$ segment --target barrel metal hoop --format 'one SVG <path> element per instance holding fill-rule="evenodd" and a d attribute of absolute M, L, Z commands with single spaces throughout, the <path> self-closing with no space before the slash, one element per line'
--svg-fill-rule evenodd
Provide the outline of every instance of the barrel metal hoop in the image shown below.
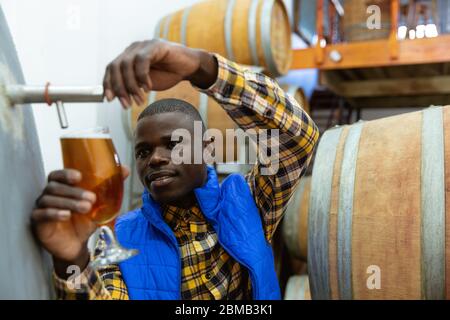
<path fill-rule="evenodd" d="M 234 61 L 234 56 L 232 38 L 233 17 L 233 13 L 236 2 L 236 0 L 228 0 L 226 11 L 226 13 L 224 23 L 224 29 L 225 41 L 227 57 L 230 60 Z"/>
<path fill-rule="evenodd" d="M 182 17 L 181 32 L 181 44 L 186 45 L 187 45 L 187 38 L 186 40 L 187 34 L 187 25 L 189 14 L 191 10 L 192 7 L 188 7 L 184 9 Z"/>
<path fill-rule="evenodd" d="M 208 95 L 205 94 L 200 92 L 199 95 L 199 108 L 198 110 L 201 117 L 203 121 L 206 128 L 208 127 L 208 115 L 207 117 L 208 109 Z"/>
<path fill-rule="evenodd" d="M 435 300 L 440 299 L 445 299 L 445 213 L 445 166 L 444 141 L 443 113 L 442 108 L 431 108 L 423 111 L 422 124 L 422 151 L 421 174 L 421 199 L 422 217 L 421 221 L 422 247 L 421 265 L 422 283 L 422 298 Z"/>
<path fill-rule="evenodd" d="M 251 4 L 250 5 L 248 19 L 248 35 L 249 43 L 252 59 L 254 65 L 259 65 L 259 61 L 257 47 L 256 43 L 257 35 L 257 9 L 259 4 L 259 0 L 252 0 Z"/>
<path fill-rule="evenodd" d="M 350 127 L 345 143 L 341 169 L 339 191 L 339 201 L 337 223 L 337 254 L 338 286 L 340 299 L 349 300 L 353 299 L 352 278 L 352 274 L 351 270 L 352 262 L 352 256 L 351 252 L 352 248 L 352 225 L 353 209 L 354 191 L 357 159 L 358 155 L 360 138 L 364 123 L 357 123 Z"/>
<path fill-rule="evenodd" d="M 161 38 L 165 39 L 168 39 L 169 30 L 171 21 L 172 19 L 172 15 L 168 15 L 170 16 L 166 17 L 164 27 L 163 33 L 163 37 Z"/>
<path fill-rule="evenodd" d="M 274 6 L 275 0 L 264 0 L 261 12 L 260 19 L 261 24 L 260 27 L 261 41 L 263 49 L 265 61 L 269 72 L 274 75 L 279 75 L 279 72 L 275 63 L 272 50 L 271 35 L 272 10 Z"/>
<path fill-rule="evenodd" d="M 308 267 L 310 279 L 310 287 L 313 300 L 324 300 L 331 299 L 331 294 L 329 274 L 329 214 L 331 203 L 331 199 L 333 172 L 337 149 L 338 144 L 344 127 L 339 127 L 334 129 L 326 131 L 322 137 L 318 147 L 312 175 L 308 224 Z"/>
<path fill-rule="evenodd" d="M 301 214 L 300 206 L 306 183 L 306 179 L 302 178 L 299 183 L 299 185 L 291 199 L 287 205 L 286 210 L 286 216 L 283 221 L 283 237 L 285 241 L 287 247 L 289 251 L 293 255 L 298 257 L 300 252 L 300 247 L 298 241 L 298 232 L 296 238 L 296 231 L 299 231 L 298 227 L 301 220 Z"/>

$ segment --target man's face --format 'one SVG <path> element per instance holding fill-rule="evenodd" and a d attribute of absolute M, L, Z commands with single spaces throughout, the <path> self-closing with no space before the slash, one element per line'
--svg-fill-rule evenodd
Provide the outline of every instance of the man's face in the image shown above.
<path fill-rule="evenodd" d="M 193 132 L 194 125 L 192 119 L 188 116 L 180 112 L 168 112 L 147 116 L 138 121 L 135 136 L 135 154 L 137 171 L 141 181 L 147 189 L 154 200 L 161 204 L 169 204 L 182 206 L 193 197 L 193 189 L 202 186 L 206 179 L 207 171 L 205 164 L 174 164 L 171 158 L 172 150 L 178 142 L 171 140 L 172 132 L 177 129 L 186 129 L 191 132 L 191 136 L 194 137 Z M 190 153 L 193 155 L 193 146 Z"/>

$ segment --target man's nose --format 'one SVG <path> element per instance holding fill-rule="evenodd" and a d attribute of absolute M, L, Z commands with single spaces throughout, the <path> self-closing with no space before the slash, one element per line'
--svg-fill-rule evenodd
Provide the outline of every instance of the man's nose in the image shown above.
<path fill-rule="evenodd" d="M 149 162 L 149 166 L 159 166 L 164 165 L 170 163 L 170 152 L 166 149 L 157 147 L 154 151 L 150 158 Z"/>

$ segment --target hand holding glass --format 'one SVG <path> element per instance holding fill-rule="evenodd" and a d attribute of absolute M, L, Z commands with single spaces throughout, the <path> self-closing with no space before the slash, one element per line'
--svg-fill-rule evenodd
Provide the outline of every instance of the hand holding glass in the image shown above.
<path fill-rule="evenodd" d="M 90 263 L 94 268 L 123 261 L 137 254 L 137 250 L 131 250 L 123 248 L 118 244 L 112 231 L 106 224 L 111 223 L 119 214 L 123 196 L 123 180 L 120 162 L 107 128 L 98 128 L 65 135 L 61 138 L 61 144 L 64 164 L 64 168 L 76 169 L 82 173 L 82 180 L 77 186 L 83 189 L 94 192 L 97 196 L 97 200 L 89 214 L 90 219 L 100 226 L 100 230 L 106 245 L 101 249 L 101 253 Z"/>

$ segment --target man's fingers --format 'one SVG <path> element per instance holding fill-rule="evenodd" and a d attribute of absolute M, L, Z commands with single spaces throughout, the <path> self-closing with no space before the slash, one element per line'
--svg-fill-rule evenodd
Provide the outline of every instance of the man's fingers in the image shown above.
<path fill-rule="evenodd" d="M 85 200 L 95 204 L 96 198 L 96 194 L 90 191 L 75 187 L 65 184 L 54 181 L 50 181 L 44 190 L 44 194 L 71 198 L 79 200 Z"/>
<path fill-rule="evenodd" d="M 134 71 L 136 79 L 138 83 L 144 90 L 148 91 L 152 90 L 152 83 L 151 79 L 149 75 L 151 66 L 151 58 L 153 54 L 153 51 L 147 51 L 144 49 L 142 49 L 136 54 L 134 66 Z"/>
<path fill-rule="evenodd" d="M 32 221 L 35 222 L 58 221 L 66 221 L 70 219 L 71 217 L 71 212 L 68 210 L 62 210 L 54 208 L 47 208 L 43 209 L 37 209 L 33 210 L 31 217 Z"/>
<path fill-rule="evenodd" d="M 57 170 L 50 173 L 48 177 L 48 181 L 54 181 L 72 185 L 77 183 L 81 181 L 82 177 L 82 173 L 77 170 L 71 169 L 64 169 L 62 170 Z"/>
<path fill-rule="evenodd" d="M 119 62 L 115 62 L 110 65 L 111 79 L 111 84 L 114 95 L 118 97 L 121 103 L 124 108 L 129 108 L 131 105 L 131 101 L 124 84 L 121 71 L 120 64 Z"/>
<path fill-rule="evenodd" d="M 55 208 L 63 210 L 69 210 L 73 212 L 80 213 L 89 213 L 92 208 L 92 202 L 85 200 L 78 200 L 62 197 L 50 195 L 43 195 L 37 202 L 38 208 Z"/>
<path fill-rule="evenodd" d="M 143 93 L 140 88 L 136 80 L 134 72 L 134 65 L 133 54 L 131 56 L 122 60 L 121 66 L 122 78 L 127 91 L 133 98 L 138 105 L 142 105 L 144 102 L 144 98 Z"/>

